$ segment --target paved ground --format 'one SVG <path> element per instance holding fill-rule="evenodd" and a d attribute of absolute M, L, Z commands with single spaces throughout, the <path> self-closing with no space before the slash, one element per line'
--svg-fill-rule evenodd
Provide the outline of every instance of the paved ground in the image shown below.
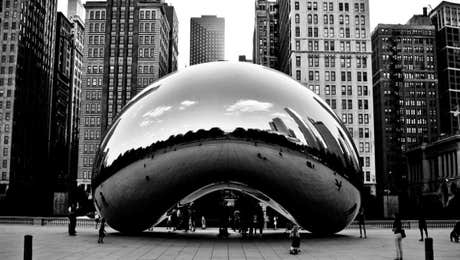
<path fill-rule="evenodd" d="M 77 229 L 78 234 L 74 237 L 68 237 L 66 227 L 51 227 L 16 225 L 0 225 L 0 259 L 22 259 L 23 251 L 23 235 L 28 234 L 33 235 L 33 253 L 34 259 L 187 259 L 394 259 L 394 242 L 391 230 L 375 229 L 368 230 L 368 239 L 360 239 L 358 230 L 349 229 L 333 236 L 322 238 L 314 237 L 307 233 L 303 235 L 301 246 L 302 252 L 297 256 L 292 256 L 287 253 L 290 243 L 286 235 L 281 231 L 268 231 L 262 239 L 243 240 L 233 233 L 229 239 L 217 239 L 215 229 L 186 234 L 182 232 L 174 233 L 169 233 L 163 229 L 156 229 L 152 232 L 146 232 L 140 236 L 134 236 L 122 235 L 112 230 L 109 231 L 104 244 L 97 244 L 97 231 L 89 228 Z M 428 230 L 434 241 L 435 259 L 460 259 L 460 243 L 450 243 L 449 238 L 450 230 L 446 229 Z M 403 240 L 404 259 L 424 259 L 424 243 L 418 241 L 419 235 L 417 230 L 407 230 L 408 237 Z"/>

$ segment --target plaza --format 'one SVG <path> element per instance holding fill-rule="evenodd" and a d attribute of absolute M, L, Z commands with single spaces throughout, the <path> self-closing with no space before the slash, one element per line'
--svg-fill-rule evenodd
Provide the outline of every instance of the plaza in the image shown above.
<path fill-rule="evenodd" d="M 238 234 L 231 232 L 229 239 L 217 239 L 217 229 L 198 230 L 194 233 L 170 232 L 163 228 L 155 228 L 151 231 L 136 235 L 123 235 L 109 228 L 103 244 L 97 244 L 98 233 L 93 227 L 77 228 L 77 236 L 68 236 L 66 226 L 7 225 L 3 224 L 0 227 L 0 259 L 22 259 L 23 253 L 24 235 L 29 234 L 33 235 L 33 259 L 174 259 L 394 259 L 395 252 L 393 235 L 390 229 L 381 229 L 369 228 L 367 233 L 368 239 L 360 239 L 358 229 L 347 229 L 335 235 L 326 237 L 315 237 L 307 233 L 302 233 L 301 252 L 298 256 L 289 255 L 288 251 L 290 244 L 288 236 L 283 229 L 273 230 L 265 230 L 263 238 L 248 239 L 242 240 Z M 460 244 L 449 242 L 449 235 L 451 229 L 429 229 L 429 235 L 434 239 L 434 259 L 460 259 Z M 424 259 L 424 243 L 418 241 L 419 237 L 418 229 L 409 229 L 406 237 L 403 241 L 404 259 Z"/>

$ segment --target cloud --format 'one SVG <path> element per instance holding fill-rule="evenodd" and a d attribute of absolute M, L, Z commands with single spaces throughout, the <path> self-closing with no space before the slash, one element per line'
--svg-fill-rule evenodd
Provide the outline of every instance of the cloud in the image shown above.
<path fill-rule="evenodd" d="M 181 107 L 180 105 L 179 110 L 183 110 L 187 108 L 188 107 L 192 106 L 198 103 L 197 101 L 196 101 L 185 100 L 181 102 Z"/>
<path fill-rule="evenodd" d="M 272 103 L 258 101 L 256 100 L 240 100 L 235 103 L 235 104 L 228 106 L 226 110 L 229 113 L 225 113 L 227 114 L 243 112 L 253 112 L 268 111 L 273 107 Z"/>
<path fill-rule="evenodd" d="M 143 115 L 144 118 L 156 118 L 162 115 L 166 112 L 170 110 L 173 107 L 171 106 L 160 106 L 148 112 Z"/>
<path fill-rule="evenodd" d="M 146 127 L 154 123 L 160 123 L 164 121 L 159 119 L 158 118 L 166 112 L 172 109 L 172 106 L 160 106 L 148 112 L 143 115 L 143 121 L 139 124 L 141 128 L 142 127 Z"/>

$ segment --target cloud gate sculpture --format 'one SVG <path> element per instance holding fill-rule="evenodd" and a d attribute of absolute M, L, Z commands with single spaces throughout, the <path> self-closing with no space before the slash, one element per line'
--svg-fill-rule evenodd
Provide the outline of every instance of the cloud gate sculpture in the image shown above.
<path fill-rule="evenodd" d="M 179 203 L 187 203 L 216 190 L 231 189 L 243 192 L 267 204 L 293 222 L 314 233 L 329 234 L 342 230 L 354 219 L 361 205 L 360 189 L 362 185 L 362 177 L 357 152 L 352 140 L 340 120 L 324 101 L 301 84 L 284 74 L 261 66 L 245 63 L 216 62 L 192 66 L 155 82 L 140 93 L 129 102 L 107 132 L 100 146 L 94 165 L 92 181 L 94 204 L 111 227 L 122 232 L 136 232 L 144 230 L 164 219 L 166 212 Z"/>

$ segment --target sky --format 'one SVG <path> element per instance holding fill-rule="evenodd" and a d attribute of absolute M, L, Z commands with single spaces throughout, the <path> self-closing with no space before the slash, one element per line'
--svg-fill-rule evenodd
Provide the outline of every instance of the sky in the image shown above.
<path fill-rule="evenodd" d="M 190 18 L 205 15 L 215 15 L 225 18 L 225 60 L 238 60 L 238 55 L 246 55 L 247 59 L 252 59 L 252 42 L 254 26 L 254 4 L 255 0 L 164 0 L 175 7 L 179 22 L 179 69 L 189 65 L 189 50 Z M 405 23 L 415 14 L 422 14 L 422 7 L 428 7 L 429 11 L 437 6 L 442 0 L 369 0 L 370 4 L 370 9 L 371 31 L 378 23 Z M 67 0 L 58 0 L 58 10 L 66 10 L 66 6 Z M 450 0 L 450 2 L 460 3 L 460 0 Z M 94 0 L 82 0 L 83 2 Z"/>

